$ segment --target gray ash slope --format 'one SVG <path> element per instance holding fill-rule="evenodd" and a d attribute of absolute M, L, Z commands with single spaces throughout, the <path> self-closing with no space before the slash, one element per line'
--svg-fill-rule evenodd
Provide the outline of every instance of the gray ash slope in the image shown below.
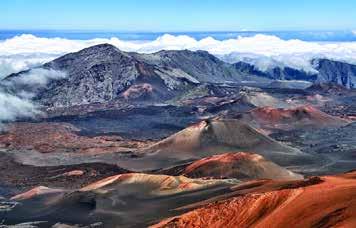
<path fill-rule="evenodd" d="M 337 128 L 320 129 L 311 131 L 303 130 L 296 130 L 284 131 L 270 135 L 273 138 L 278 141 L 286 143 L 293 147 L 301 150 L 301 151 L 314 154 L 325 159 L 325 164 L 312 171 L 316 175 L 320 173 L 324 175 L 350 171 L 355 169 L 356 159 L 355 153 L 356 151 L 356 121 L 345 126 Z"/>
<path fill-rule="evenodd" d="M 124 52 L 109 44 L 102 44 L 87 48 L 75 53 L 70 53 L 43 65 L 41 68 L 62 71 L 66 73 L 68 77 L 57 80 L 53 80 L 44 88 L 36 92 L 34 99 L 45 106 L 54 107 L 69 106 L 86 104 L 107 102 L 121 98 L 128 99 L 150 100 L 158 102 L 170 99 L 192 88 L 201 83 L 219 83 L 232 82 L 236 83 L 244 80 L 249 79 L 249 75 L 240 73 L 233 66 L 222 61 L 206 52 L 200 51 L 194 52 L 186 50 L 180 51 L 163 51 L 151 54 L 141 54 Z M 19 77 L 24 77 L 26 72 L 22 72 L 8 76 L 5 80 L 15 80 Z"/>
<path fill-rule="evenodd" d="M 244 62 L 238 62 L 233 64 L 236 69 L 242 73 L 251 74 L 261 77 L 277 80 L 302 80 L 321 83 L 330 82 L 344 86 L 348 88 L 356 88 L 356 65 L 351 64 L 344 62 L 327 59 L 315 59 L 311 61 L 311 63 L 316 71 L 313 73 L 302 70 L 296 69 L 289 67 L 274 67 L 265 71 L 260 70 L 255 66 L 251 64 Z"/>

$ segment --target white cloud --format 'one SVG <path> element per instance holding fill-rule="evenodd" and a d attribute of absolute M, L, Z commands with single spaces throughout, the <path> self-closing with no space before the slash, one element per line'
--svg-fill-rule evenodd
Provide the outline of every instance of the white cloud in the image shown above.
<path fill-rule="evenodd" d="M 109 43 L 114 45 L 124 51 L 133 51 L 143 53 L 150 53 L 165 49 L 168 50 L 179 50 L 183 49 L 198 50 L 205 50 L 222 58 L 230 61 L 247 60 L 257 64 L 262 70 L 274 65 L 289 66 L 297 68 L 302 68 L 310 71 L 313 70 L 308 60 L 317 57 L 324 57 L 354 63 L 356 63 L 356 42 L 322 43 L 297 40 L 283 40 L 275 36 L 261 34 L 250 37 L 238 37 L 234 39 L 229 39 L 221 41 L 209 37 L 199 40 L 184 35 L 176 36 L 166 34 L 152 41 L 141 42 L 137 41 L 124 41 L 117 38 L 103 39 L 79 40 L 72 40 L 60 38 L 42 38 L 31 35 L 22 35 L 0 42 L 0 63 L 5 63 L 0 65 L 0 77 L 11 72 L 21 70 L 28 68 L 32 65 L 41 64 L 54 58 L 69 52 L 74 52 L 93 45 L 103 43 Z"/>
<path fill-rule="evenodd" d="M 13 81 L 13 83 L 25 85 L 30 85 L 42 87 L 46 86 L 49 81 L 54 80 L 62 79 L 66 77 L 66 73 L 60 71 L 52 70 L 48 70 L 41 68 L 37 68 L 29 71 L 19 78 Z"/>
<path fill-rule="evenodd" d="M 15 91 L 18 91 L 17 95 L 34 93 L 37 89 L 45 87 L 51 80 L 58 80 L 67 77 L 67 74 L 64 72 L 51 69 L 49 70 L 41 68 L 34 68 L 25 73 L 22 74 L 21 77 L 12 78 L 8 80 L 4 81 L 3 80 L 0 84 L 8 88 L 16 88 Z M 19 88 L 25 88 L 25 91 L 19 91 Z"/>
<path fill-rule="evenodd" d="M 3 55 L 0 52 L 0 80 L 4 77 L 10 75 L 8 74 L 15 73 L 21 71 L 26 70 L 30 68 L 38 66 L 59 56 L 55 54 L 45 54 L 35 53 L 21 54 Z"/>
<path fill-rule="evenodd" d="M 15 80 L 11 80 L 0 83 L 6 86 L 11 87 L 11 86 L 16 87 L 20 86 L 26 88 L 22 86 L 29 86 L 30 90 L 25 89 L 17 91 L 16 94 L 11 94 L 5 91 L 0 89 L 0 105 L 1 109 L 0 114 L 0 127 L 3 122 L 13 121 L 19 118 L 29 117 L 33 117 L 41 113 L 38 106 L 31 101 L 31 99 L 38 89 L 46 86 L 50 80 L 56 80 L 61 79 L 66 77 L 67 75 L 63 72 L 52 70 L 48 70 L 40 68 L 31 70 Z"/>
<path fill-rule="evenodd" d="M 0 107 L 2 107 L 0 114 L 0 129 L 1 127 L 1 123 L 15 120 L 18 118 L 31 117 L 35 115 L 40 114 L 40 112 L 37 108 L 37 106 L 30 101 L 26 99 L 18 97 L 19 96 L 9 94 L 3 91 L 0 91 Z"/>
<path fill-rule="evenodd" d="M 34 53 L 43 53 L 62 54 L 68 52 L 72 50 L 78 50 L 86 46 L 84 42 L 80 41 L 63 39 L 59 38 L 43 38 L 37 37 L 29 34 L 25 34 L 20 36 L 16 36 L 13 38 L 5 40 L 0 43 L 0 51 L 1 55 L 23 54 Z"/>

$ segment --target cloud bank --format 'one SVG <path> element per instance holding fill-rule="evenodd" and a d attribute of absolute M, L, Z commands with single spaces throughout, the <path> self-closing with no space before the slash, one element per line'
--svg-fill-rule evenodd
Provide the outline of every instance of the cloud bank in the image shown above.
<path fill-rule="evenodd" d="M 288 66 L 313 72 L 313 68 L 310 64 L 310 59 L 323 57 L 352 63 L 356 63 L 356 42 L 342 42 L 326 43 L 310 42 L 298 40 L 284 40 L 272 35 L 263 35 L 261 34 L 250 37 L 238 37 L 234 39 L 218 40 L 209 37 L 198 40 L 188 36 L 184 35 L 175 36 L 167 34 L 151 41 L 125 41 L 114 37 L 109 39 L 72 40 L 61 38 L 43 38 L 30 35 L 23 35 L 2 41 L 0 41 L 0 78 L 12 72 L 27 69 L 33 66 L 49 61 L 66 53 L 78 51 L 84 48 L 101 43 L 109 43 L 114 45 L 124 51 L 131 51 L 143 53 L 150 53 L 162 50 L 180 50 L 184 49 L 195 50 L 205 50 L 216 55 L 226 61 L 234 62 L 239 61 L 245 61 L 256 64 L 262 70 L 276 65 L 281 66 Z"/>
<path fill-rule="evenodd" d="M 20 118 L 28 118 L 36 116 L 41 114 L 40 107 L 32 102 L 31 99 L 36 94 L 37 90 L 44 87 L 52 80 L 56 80 L 64 78 L 67 76 L 65 73 L 59 71 L 42 69 L 43 68 L 37 68 L 31 70 L 15 80 L 10 80 L 4 81 L 0 83 L 0 105 L 1 109 L 0 114 L 0 129 L 3 122 L 8 122 L 13 121 Z M 12 93 L 7 90 L 15 89 L 16 93 Z"/>
<path fill-rule="evenodd" d="M 19 78 L 15 80 L 10 80 L 10 83 L 16 85 L 26 86 L 37 87 L 42 87 L 46 86 L 49 81 L 54 80 L 62 79 L 66 77 L 66 73 L 63 72 L 50 69 L 50 70 L 45 69 L 41 68 L 35 68 L 25 73 Z"/>
<path fill-rule="evenodd" d="M 57 54 L 33 53 L 23 54 L 19 54 L 3 55 L 0 51 L 0 80 L 5 77 L 12 73 L 15 73 L 35 67 L 37 67 L 49 61 L 59 56 Z"/>
<path fill-rule="evenodd" d="M 0 126 L 1 128 L 1 123 L 15 120 L 18 118 L 31 117 L 40 113 L 35 105 L 30 101 L 23 98 L 17 97 L 19 96 L 12 95 L 0 90 L 0 107 L 2 107 L 0 114 Z"/>

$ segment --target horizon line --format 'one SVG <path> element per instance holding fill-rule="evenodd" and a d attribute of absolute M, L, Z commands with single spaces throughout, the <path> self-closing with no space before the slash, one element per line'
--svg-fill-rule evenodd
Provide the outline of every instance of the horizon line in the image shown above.
<path fill-rule="evenodd" d="M 70 29 L 62 28 L 58 29 L 48 28 L 40 28 L 36 29 L 26 28 L 17 28 L 13 29 L 7 28 L 0 28 L 0 31 L 46 31 L 53 32 L 57 31 L 76 32 L 106 32 L 129 33 L 205 33 L 203 32 L 210 33 L 229 33 L 252 32 L 307 32 L 349 32 L 353 33 L 356 29 L 299 29 L 287 29 L 265 30 L 253 30 L 255 29 L 250 30 L 246 29 L 236 30 L 133 30 L 99 29 L 88 29 L 84 28 L 76 29 Z"/>

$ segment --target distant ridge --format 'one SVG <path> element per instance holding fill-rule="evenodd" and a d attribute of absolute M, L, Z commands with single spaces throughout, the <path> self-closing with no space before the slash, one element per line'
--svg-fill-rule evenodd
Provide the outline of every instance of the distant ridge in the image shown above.
<path fill-rule="evenodd" d="M 237 62 L 233 64 L 236 69 L 241 72 L 271 79 L 284 80 L 302 80 L 314 82 L 319 83 L 331 82 L 336 84 L 341 85 L 347 88 L 356 88 L 356 65 L 344 62 L 327 59 L 312 59 L 311 64 L 314 68 L 316 72 L 307 72 L 301 69 L 296 69 L 289 67 L 274 67 L 265 71 L 260 70 L 255 66 L 251 64 L 244 62 Z"/>

